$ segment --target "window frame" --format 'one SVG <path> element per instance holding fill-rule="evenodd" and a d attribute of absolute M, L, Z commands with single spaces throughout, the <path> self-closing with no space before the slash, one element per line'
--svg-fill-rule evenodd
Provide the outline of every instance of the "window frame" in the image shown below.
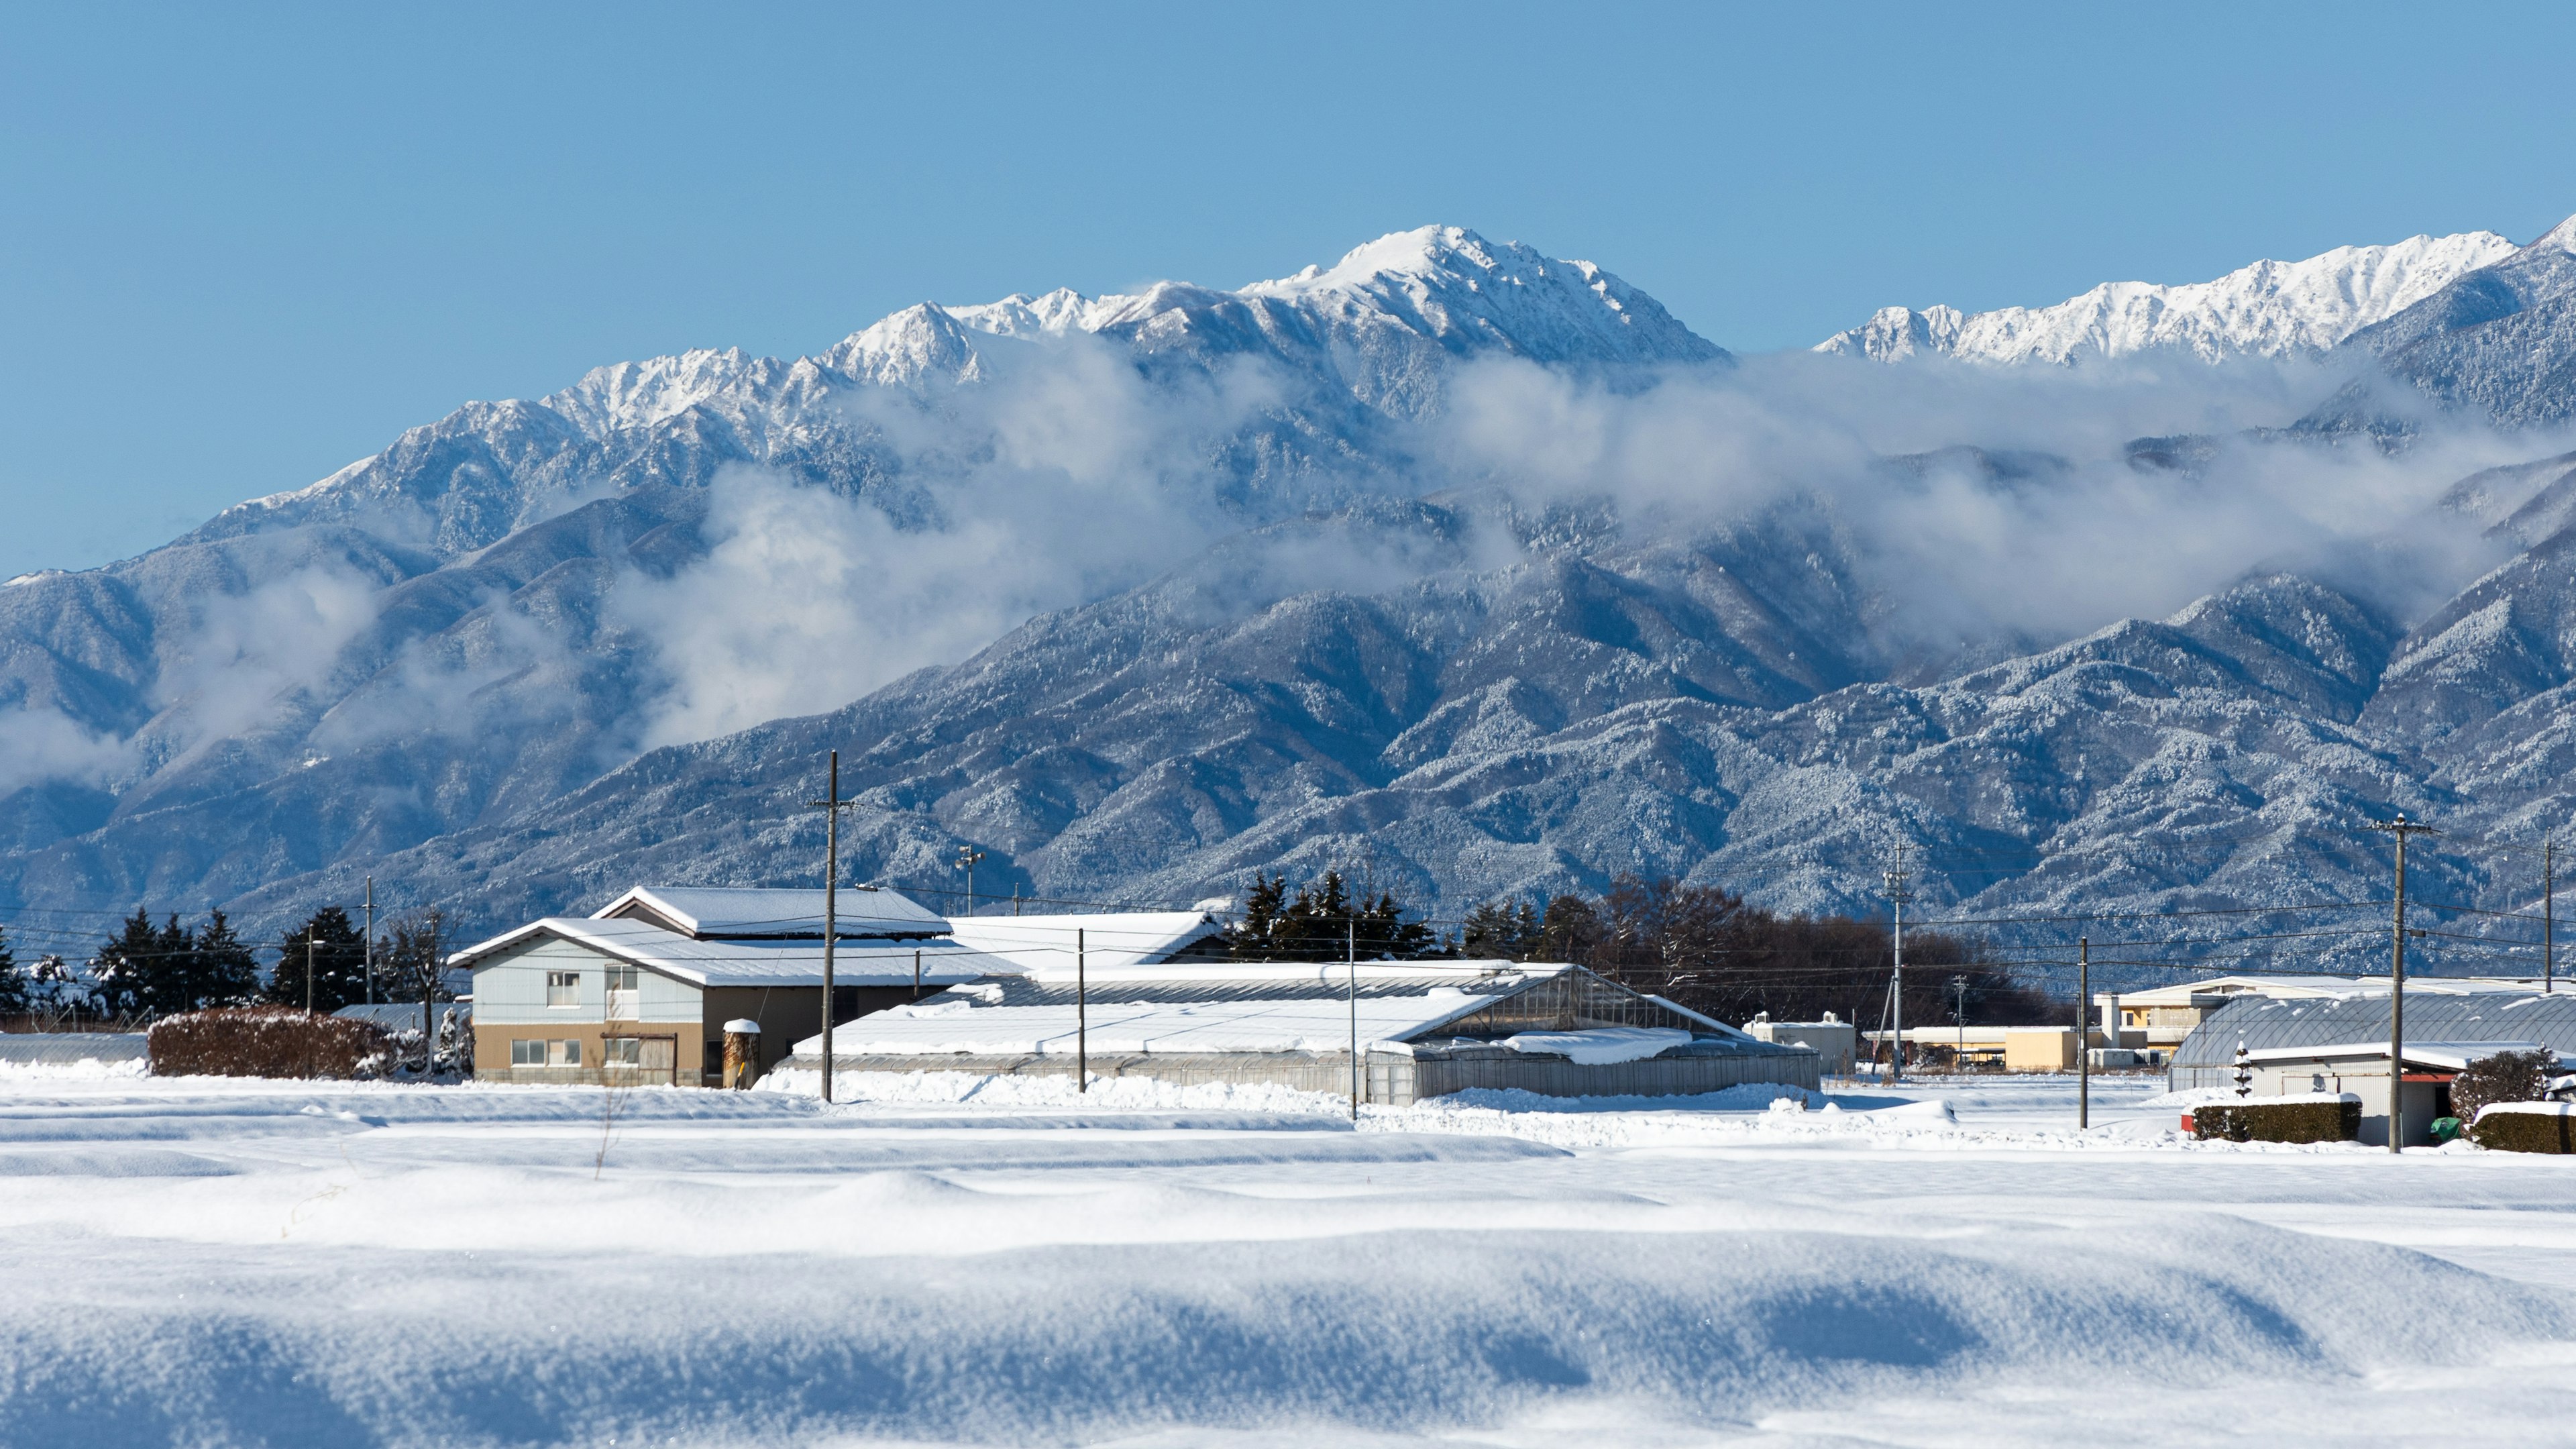
<path fill-rule="evenodd" d="M 581 1005 L 581 972 L 574 970 L 561 970 L 549 969 L 546 973 L 546 1006 L 547 1010 L 578 1009 Z M 570 999 L 559 999 L 558 992 L 568 993 Z"/>

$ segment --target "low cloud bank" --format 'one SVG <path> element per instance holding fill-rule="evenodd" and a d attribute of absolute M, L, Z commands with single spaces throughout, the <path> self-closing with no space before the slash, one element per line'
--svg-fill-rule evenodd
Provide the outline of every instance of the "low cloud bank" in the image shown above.
<path fill-rule="evenodd" d="M 2436 506 L 2445 488 L 2473 470 L 2566 448 L 2565 441 L 2454 424 L 2397 451 L 2272 434 L 2343 381 L 2317 364 L 2151 359 L 2076 369 L 1998 369 L 1935 361 L 1894 367 L 1802 354 L 1752 358 L 1735 367 L 1606 380 L 1504 359 L 1456 366 L 1438 414 L 1354 445 L 1293 379 L 1257 361 L 1173 366 L 1088 337 L 997 348 L 971 383 L 857 389 L 834 400 L 838 421 L 890 460 L 855 497 L 755 466 L 721 470 L 709 491 L 703 556 L 667 574 L 627 569 L 607 592 L 601 625 L 636 654 L 633 718 L 601 745 L 616 756 L 838 707 L 914 670 L 959 661 L 1038 613 L 1090 603 L 1153 578 L 1231 538 L 1219 560 L 1244 608 L 1307 589 L 1375 590 L 1441 567 L 1498 567 L 1515 557 L 1507 537 L 1426 553 L 1390 530 L 1373 552 L 1291 527 L 1247 536 L 1248 522 L 1450 488 L 1498 489 L 1524 505 L 1606 507 L 1633 539 L 1676 539 L 1788 505 L 1827 510 L 1839 555 L 1818 561 L 1867 593 L 1891 651 L 1995 638 L 2054 643 L 2129 616 L 2161 617 L 2256 570 L 2306 572 L 2411 623 L 2505 554 L 2473 520 Z M 284 721 L 328 690 L 334 659 L 377 620 L 378 580 L 316 564 L 201 602 L 182 637 L 162 642 L 155 722 L 126 741 L 98 734 L 44 700 L 0 715 L 0 792 L 49 778 L 112 783 Z M 415 640 L 313 736 L 325 749 L 423 728 L 478 731 L 488 709 L 530 710 L 528 678 L 576 682 L 580 665 L 554 627 L 493 599 L 480 635 L 433 655 Z M 2207 440 L 2172 452 L 2184 466 L 2142 465 L 2131 441 L 2183 433 Z"/>

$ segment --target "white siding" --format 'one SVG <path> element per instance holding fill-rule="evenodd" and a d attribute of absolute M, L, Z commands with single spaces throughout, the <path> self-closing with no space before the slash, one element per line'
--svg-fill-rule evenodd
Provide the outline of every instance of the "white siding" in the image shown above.
<path fill-rule="evenodd" d="M 589 948 L 546 935 L 478 964 L 474 972 L 475 1015 L 478 1022 L 491 1025 L 594 1024 L 604 1021 L 607 967 L 618 962 Z M 655 1023 L 698 1023 L 702 1017 L 699 988 L 644 969 L 639 978 L 641 1021 Z M 570 1008 L 547 1007 L 547 973 L 568 970 L 580 975 L 580 1006 Z"/>

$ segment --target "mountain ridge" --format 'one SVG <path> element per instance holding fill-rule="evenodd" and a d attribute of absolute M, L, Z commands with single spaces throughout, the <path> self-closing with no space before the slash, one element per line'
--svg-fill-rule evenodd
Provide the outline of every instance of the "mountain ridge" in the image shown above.
<path fill-rule="evenodd" d="M 1993 365 L 2102 361 L 2161 351 L 2183 351 L 2209 363 L 2237 356 L 2322 355 L 2361 329 L 2401 312 L 2460 277 L 2513 254 L 2513 244 L 2495 233 L 2479 231 L 2439 237 L 2420 234 L 2390 245 L 2340 247 L 2294 262 L 2262 260 L 2210 281 L 2184 284 L 2104 283 L 2057 304 L 1966 313 L 1946 306 L 1883 309 L 1864 324 L 1829 337 L 1812 350 L 1889 362 L 1934 355 Z"/>

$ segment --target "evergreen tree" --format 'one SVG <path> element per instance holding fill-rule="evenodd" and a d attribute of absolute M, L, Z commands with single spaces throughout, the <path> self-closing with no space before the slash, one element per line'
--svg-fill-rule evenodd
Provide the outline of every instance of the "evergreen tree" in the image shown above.
<path fill-rule="evenodd" d="M 119 933 L 105 941 L 90 965 L 92 1007 L 101 1015 L 116 1016 L 141 1013 L 148 1005 L 150 982 L 146 979 L 160 946 L 160 934 L 153 926 L 145 910 L 141 906 L 122 923 Z"/>
<path fill-rule="evenodd" d="M 17 964 L 4 930 L 0 930 L 0 1015 L 21 1015 L 29 1011 L 32 1005 L 29 978 Z"/>
<path fill-rule="evenodd" d="M 1326 962 L 1343 960 L 1346 952 L 1355 950 L 1360 959 L 1416 959 L 1445 953 L 1443 943 L 1424 923 L 1407 919 L 1407 909 L 1389 892 L 1382 892 L 1374 902 L 1355 900 L 1341 872 L 1328 869 L 1316 883 L 1298 886 L 1291 896 L 1284 877 L 1257 877 L 1248 896 L 1244 921 L 1232 933 L 1232 951 L 1237 959 Z"/>
<path fill-rule="evenodd" d="M 240 1005 L 257 999 L 260 989 L 259 972 L 250 947 L 236 935 L 223 911 L 212 910 L 209 923 L 196 934 L 191 960 L 190 998 L 194 1008 Z"/>
<path fill-rule="evenodd" d="M 272 972 L 265 996 L 270 1002 L 293 1007 L 304 1007 L 308 1001 L 316 1012 L 331 1012 L 365 999 L 365 942 L 342 908 L 333 905 L 316 912 L 306 923 L 286 931 L 280 942 L 281 958 Z"/>
<path fill-rule="evenodd" d="M 180 924 L 174 912 L 160 929 L 153 931 L 149 953 L 141 958 L 136 976 L 139 996 L 145 1011 L 154 1016 L 176 1015 L 195 1009 L 196 944 L 192 933 Z"/>
<path fill-rule="evenodd" d="M 1475 907 L 1468 913 L 1460 938 L 1460 950 L 1469 957 L 1528 961 L 1539 957 L 1546 937 L 1539 916 L 1529 901 L 1515 903 L 1492 902 Z"/>

